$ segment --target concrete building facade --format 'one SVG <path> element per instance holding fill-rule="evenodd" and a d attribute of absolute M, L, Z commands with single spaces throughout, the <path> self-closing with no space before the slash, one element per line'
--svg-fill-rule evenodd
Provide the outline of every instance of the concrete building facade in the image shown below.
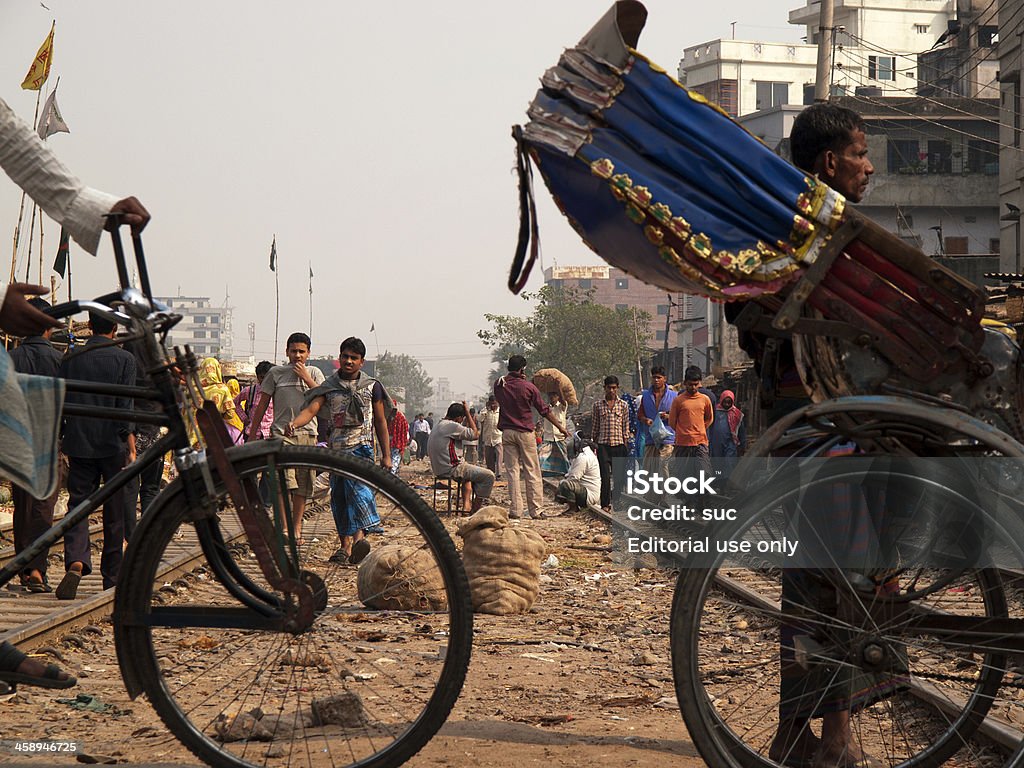
<path fill-rule="evenodd" d="M 836 0 L 834 12 L 835 46 L 831 83 L 833 95 L 897 96 L 918 94 L 980 98 L 996 98 L 998 65 L 992 49 L 998 43 L 997 6 L 988 0 Z M 681 83 L 710 99 L 735 117 L 786 104 L 810 103 L 815 81 L 820 1 L 811 2 L 790 12 L 788 22 L 806 27 L 805 43 L 787 43 L 741 40 L 714 40 L 685 48 L 678 70 Z"/>
<path fill-rule="evenodd" d="M 190 345 L 196 355 L 202 357 L 212 356 L 216 357 L 222 354 L 225 312 L 223 308 L 212 305 L 210 297 L 173 296 L 175 297 L 155 297 L 160 301 L 171 307 L 174 312 L 183 315 L 183 320 L 173 328 L 168 338 L 168 347 Z"/>
<path fill-rule="evenodd" d="M 1020 273 L 1024 267 L 1022 263 L 1021 212 L 1024 208 L 1024 162 L 1021 157 L 1022 147 L 1021 135 L 1024 104 L 1021 97 L 1021 39 L 1024 34 L 1024 0 L 999 0 L 1000 14 L 1005 21 L 999 30 L 998 55 L 1000 78 L 1000 158 L 999 177 L 1001 244 L 1001 271 Z"/>

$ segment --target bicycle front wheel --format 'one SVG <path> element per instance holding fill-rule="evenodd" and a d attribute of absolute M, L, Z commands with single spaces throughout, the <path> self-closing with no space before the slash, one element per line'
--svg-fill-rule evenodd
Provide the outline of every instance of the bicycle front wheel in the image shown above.
<path fill-rule="evenodd" d="M 214 766 L 398 766 L 414 754 L 439 730 L 459 695 L 468 666 L 472 632 L 472 613 L 466 578 L 453 543 L 437 517 L 409 486 L 368 461 L 322 449 L 282 445 L 275 453 L 259 455 L 245 447 L 228 452 L 240 479 L 260 484 L 269 497 L 295 472 L 315 476 L 313 497 L 307 506 L 300 547 L 274 545 L 295 561 L 315 597 L 316 619 L 296 634 L 262 620 L 287 598 L 267 583 L 222 483 L 214 473 L 218 512 L 215 517 L 195 520 L 179 480 L 166 490 L 145 517 L 126 554 L 115 611 L 118 656 L 129 692 L 143 691 L 170 731 L 201 760 Z M 339 542 L 331 499 L 339 509 L 355 504 L 363 523 L 374 505 L 384 532 L 371 537 L 374 553 L 358 567 L 334 561 Z"/>

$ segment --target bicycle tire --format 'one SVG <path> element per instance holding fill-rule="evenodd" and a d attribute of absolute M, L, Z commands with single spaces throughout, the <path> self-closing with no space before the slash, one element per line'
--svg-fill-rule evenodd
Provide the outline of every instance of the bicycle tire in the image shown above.
<path fill-rule="evenodd" d="M 215 579 L 200 574 L 183 597 L 171 593 L 168 600 L 185 612 L 184 627 L 161 627 L 161 569 L 173 563 L 183 542 L 196 542 L 196 522 L 192 522 L 180 479 L 169 486 L 143 520 L 126 553 L 115 605 L 115 635 L 119 661 L 129 692 L 142 690 L 171 733 L 199 759 L 213 766 L 294 765 L 394 768 L 417 753 L 444 723 L 460 693 L 468 667 L 472 636 L 472 612 L 466 576 L 452 540 L 434 513 L 407 484 L 370 462 L 337 451 L 288 445 L 258 456 L 248 446 L 229 450 L 232 465 L 241 478 L 254 478 L 273 464 L 281 480 L 286 468 L 316 469 L 320 483 L 324 474 L 360 480 L 375 491 L 388 540 L 401 543 L 418 569 L 398 585 L 402 587 L 427 576 L 434 579 L 429 605 L 436 610 L 392 608 L 376 611 L 354 603 L 359 570 L 331 563 L 326 557 L 338 544 L 330 509 L 314 507 L 330 524 L 307 521 L 303 535 L 312 539 L 299 549 L 302 566 L 324 582 L 316 591 L 318 615 L 312 627 L 295 637 L 278 629 L 239 630 L 189 626 L 188 616 L 197 617 L 196 607 L 239 607 L 239 602 Z M 238 524 L 219 477 L 213 473 L 220 509 L 215 522 L 236 565 L 256 582 L 262 579 L 243 537 L 230 540 Z M 271 735 L 270 742 L 250 718 L 256 718 Z M 373 650 L 357 657 L 352 650 Z"/>
<path fill-rule="evenodd" d="M 823 635 L 840 626 L 840 619 L 819 611 L 809 623 L 807 611 L 797 611 L 783 600 L 783 579 L 794 579 L 782 569 L 739 564 L 722 554 L 706 569 L 681 570 L 674 595 L 671 618 L 672 663 L 677 699 L 692 740 L 707 763 L 724 768 L 778 768 L 794 755 L 768 755 L 779 721 L 782 665 L 780 651 L 784 628 L 815 623 Z M 890 768 L 934 768 L 963 750 L 969 766 L 978 764 L 970 738 L 991 707 L 1001 685 L 1007 664 L 1006 655 L 994 653 L 966 655 L 937 638 L 908 637 L 898 621 L 873 625 L 868 616 L 841 626 L 855 636 L 878 637 L 893 649 L 904 643 L 910 679 L 921 675 L 939 697 L 959 703 L 956 714 L 939 715 L 913 697 L 902 685 L 903 674 L 878 675 L 893 688 L 853 713 L 853 733 L 863 750 Z M 948 611 L 995 618 L 1008 616 L 1006 596 L 999 574 L 991 567 L 954 573 L 922 567 L 914 572 L 909 600 L 892 599 L 920 610 Z M 764 510 L 726 532 L 726 537 L 770 534 L 777 525 Z M 838 668 L 840 655 L 824 650 L 819 671 Z M 769 599 L 757 605 L 742 592 L 752 584 Z M 776 499 L 760 498 L 759 503 L 770 510 L 787 492 L 775 489 Z M 832 482 L 838 474 L 825 474 L 825 482 Z M 813 654 L 808 667 L 814 672 Z"/>

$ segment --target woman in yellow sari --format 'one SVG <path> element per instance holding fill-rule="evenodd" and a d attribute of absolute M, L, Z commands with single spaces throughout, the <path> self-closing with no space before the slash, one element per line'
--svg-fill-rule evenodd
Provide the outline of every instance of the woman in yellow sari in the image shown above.
<path fill-rule="evenodd" d="M 229 387 L 223 381 L 220 362 L 215 358 L 209 357 L 202 361 L 199 371 L 200 381 L 207 399 L 213 402 L 221 413 L 233 442 L 239 445 L 243 429 L 243 425 L 235 410 L 234 400 Z"/>

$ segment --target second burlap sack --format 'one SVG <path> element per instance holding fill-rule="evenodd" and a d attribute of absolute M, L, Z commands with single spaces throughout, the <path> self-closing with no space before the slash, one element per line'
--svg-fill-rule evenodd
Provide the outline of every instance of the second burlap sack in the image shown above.
<path fill-rule="evenodd" d="M 486 506 L 459 525 L 458 534 L 464 539 L 463 560 L 469 582 L 474 611 L 500 615 L 525 613 L 531 608 L 539 592 L 540 565 L 546 553 L 546 546 L 542 537 L 535 531 L 510 525 L 507 510 L 498 506 Z"/>

